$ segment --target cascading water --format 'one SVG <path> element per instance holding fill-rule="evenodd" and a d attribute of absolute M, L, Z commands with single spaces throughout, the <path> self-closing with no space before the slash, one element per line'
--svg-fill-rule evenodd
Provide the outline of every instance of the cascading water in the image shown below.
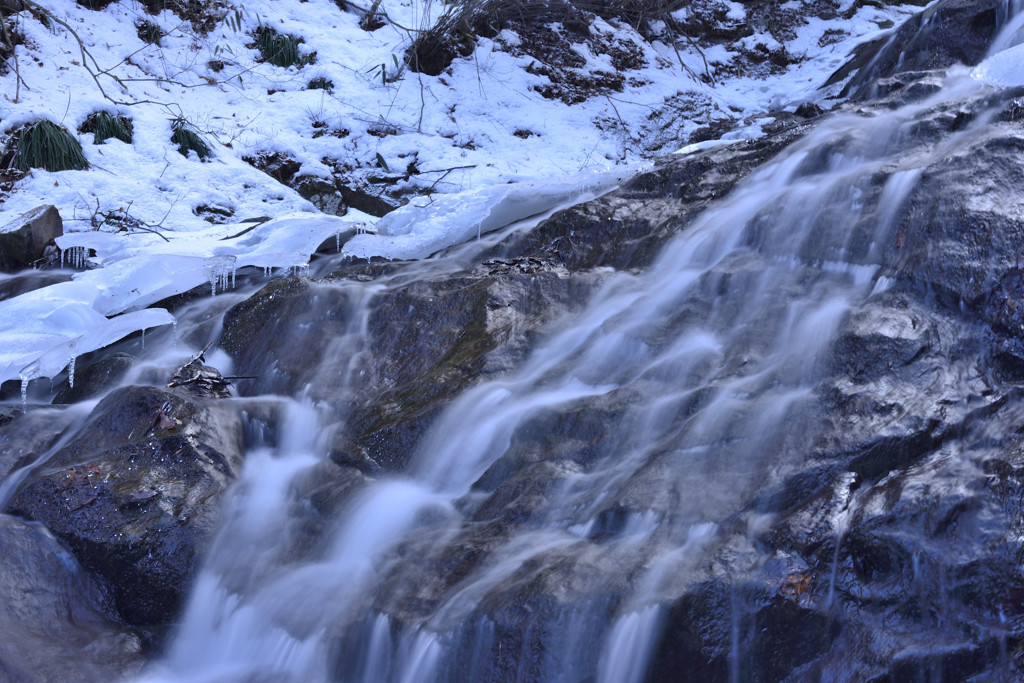
<path fill-rule="evenodd" d="M 983 87 L 960 74 L 933 97 L 874 116 L 836 114 L 795 143 L 682 231 L 645 273 L 611 273 L 586 308 L 551 332 L 516 371 L 475 386 L 453 402 L 424 438 L 405 476 L 379 477 L 352 496 L 332 527 L 295 560 L 296 525 L 304 507 L 293 483 L 317 468 L 327 448 L 311 436 L 345 419 L 307 398 L 285 399 L 291 416 L 277 443 L 256 444 L 167 657 L 147 674 L 159 680 L 557 680 L 640 681 L 663 620 L 663 605 L 696 579 L 709 552 L 721 543 L 721 525 L 757 522 L 742 506 L 766 480 L 780 480 L 818 434 L 815 393 L 836 331 L 850 310 L 888 287 L 878 271 L 879 253 L 899 241 L 893 217 L 927 165 L 970 146 L 985 116 L 935 145 L 915 149 L 914 117 L 939 103 L 977 94 Z M 374 296 L 410 274 L 368 284 L 346 283 L 353 306 L 346 342 L 332 356 L 366 359 L 365 318 Z M 494 492 L 516 486 L 523 471 L 543 480 L 517 514 L 487 508 Z M 565 423 L 564 438 L 585 441 L 585 453 L 547 461 L 546 430 L 554 421 Z M 444 258 L 417 265 L 421 273 L 452 267 Z M 351 379 L 330 377 L 330 392 L 346 392 Z M 601 416 L 582 426 L 573 423 L 582 408 Z M 733 679 L 741 679 L 739 654 L 731 658 Z M 525 627 L 510 637 L 512 612 Z M 492 532 L 479 530 L 501 517 L 504 526 Z M 324 395 L 315 378 L 305 394 Z"/>
<path fill-rule="evenodd" d="M 887 287 L 876 271 L 878 252 L 897 241 L 893 217 L 924 166 L 970 144 L 984 118 L 930 149 L 907 156 L 915 115 L 939 103 L 978 92 L 979 84 L 954 77 L 942 92 L 924 101 L 871 117 L 839 115 L 823 123 L 684 230 L 647 272 L 612 274 L 584 311 L 552 333 L 516 372 L 472 388 L 450 406 L 424 440 L 406 477 L 382 478 L 356 494 L 313 552 L 297 563 L 287 552 L 296 542 L 290 520 L 302 506 L 290 484 L 318 464 L 326 448 L 312 437 L 337 417 L 305 399 L 288 400 L 287 429 L 274 444 L 256 444 L 167 657 L 149 676 L 177 680 L 450 680 L 640 680 L 661 622 L 663 602 L 685 586 L 716 542 L 719 525 L 736 516 L 753 487 L 785 473 L 788 458 L 803 451 L 816 435 L 814 390 L 836 329 L 850 309 Z M 529 466 L 543 472 L 543 454 L 529 448 L 550 416 L 567 419 L 584 405 L 601 408 L 604 424 L 590 427 L 587 458 L 549 469 L 550 480 L 522 520 L 510 524 L 465 573 L 442 582 L 428 605 L 401 610 L 400 603 L 434 580 L 423 575 L 484 517 L 478 513 L 505 473 Z M 565 580 L 564 589 L 514 642 L 503 638 L 500 611 L 515 599 L 510 587 L 527 580 L 553 582 Z M 362 320 L 379 284 L 346 286 L 365 290 L 351 319 Z M 363 324 L 356 323 L 344 353 L 362 354 Z"/>

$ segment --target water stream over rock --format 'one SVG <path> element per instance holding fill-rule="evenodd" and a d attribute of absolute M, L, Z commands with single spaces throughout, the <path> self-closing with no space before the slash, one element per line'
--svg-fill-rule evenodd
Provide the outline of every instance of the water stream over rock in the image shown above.
<path fill-rule="evenodd" d="M 110 632 L 143 627 L 160 654 L 140 675 L 146 681 L 338 681 L 950 680 L 1015 678 L 1024 637 L 1024 576 L 1020 572 L 1024 333 L 1022 114 L 1018 90 L 994 90 L 955 67 L 909 77 L 889 75 L 883 98 L 751 141 L 666 160 L 613 194 L 561 212 L 533 230 L 500 232 L 416 264 L 321 263 L 318 272 L 180 305 L 181 344 L 190 349 L 218 339 L 220 370 L 238 375 L 239 398 L 211 400 L 152 385 L 173 342 L 152 332 L 125 382 L 94 405 L 54 412 L 54 433 L 39 430 L 31 412 L 0 427 L 0 438 L 34 455 L 1 464 L 11 476 L 0 494 L 8 512 L 44 522 L 111 591 Z M 82 358 L 75 389 L 90 375 L 89 359 Z"/>

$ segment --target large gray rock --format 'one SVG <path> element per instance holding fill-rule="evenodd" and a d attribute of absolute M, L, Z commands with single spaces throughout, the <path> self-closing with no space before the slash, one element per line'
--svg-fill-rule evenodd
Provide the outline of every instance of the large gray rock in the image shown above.
<path fill-rule="evenodd" d="M 66 437 L 65 444 L 21 483 L 8 504 L 7 512 L 41 522 L 70 547 L 78 559 L 111 587 L 118 612 L 126 622 L 136 624 L 165 624 L 175 618 L 202 554 L 215 531 L 222 494 L 240 471 L 243 449 L 243 429 L 238 413 L 229 402 L 197 400 L 183 391 L 131 385 L 114 391 L 100 402 L 77 432 Z"/>
<path fill-rule="evenodd" d="M 944 68 L 957 64 L 975 65 L 985 57 L 990 43 L 1001 27 L 1001 23 L 1008 11 L 1006 0 L 941 0 L 907 20 L 884 36 L 860 46 L 849 61 L 832 76 L 829 83 L 840 82 L 853 74 L 841 93 L 857 101 L 882 95 L 889 91 L 892 85 L 880 81 L 898 74 Z"/>
<path fill-rule="evenodd" d="M 44 251 L 55 239 L 63 234 L 62 220 L 56 208 L 52 205 L 43 205 L 24 214 L 0 228 L 0 271 L 12 272 L 31 267 L 35 262 L 44 257 Z"/>
<path fill-rule="evenodd" d="M 0 680 L 22 683 L 58 681 L 89 683 L 101 680 L 115 680 L 136 672 L 142 663 L 139 638 L 118 622 L 107 595 L 100 584 L 82 569 L 74 556 L 41 525 L 26 522 L 0 514 L 0 625 Z"/>

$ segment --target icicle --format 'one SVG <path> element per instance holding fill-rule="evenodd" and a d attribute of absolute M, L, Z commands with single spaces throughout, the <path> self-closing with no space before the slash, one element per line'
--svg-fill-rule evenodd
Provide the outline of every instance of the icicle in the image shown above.
<path fill-rule="evenodd" d="M 340 231 L 335 233 L 337 234 L 335 236 L 336 240 L 336 253 L 340 253 L 341 244 L 340 235 Z"/>
<path fill-rule="evenodd" d="M 145 350 L 145 334 L 146 330 L 144 327 L 141 331 L 141 348 Z"/>
<path fill-rule="evenodd" d="M 217 278 L 216 274 L 211 274 L 210 280 L 211 290 L 211 296 L 216 296 L 216 286 Z"/>
<path fill-rule="evenodd" d="M 23 375 L 21 377 L 21 398 L 23 409 L 23 411 L 27 411 L 27 391 L 29 382 L 29 378 Z"/>
<path fill-rule="evenodd" d="M 68 248 L 69 256 L 68 260 L 72 268 L 81 270 L 85 268 L 87 255 L 87 247 L 75 246 Z M 62 267 L 64 262 L 64 252 L 62 252 Z"/>
<path fill-rule="evenodd" d="M 62 269 L 64 269 L 65 265 L 65 256 L 66 250 L 61 249 L 60 252 L 60 256 L 61 260 L 60 267 Z"/>
<path fill-rule="evenodd" d="M 234 290 L 236 286 L 236 276 L 237 266 L 233 264 L 231 268 L 231 275 L 230 273 L 231 281 L 231 289 Z"/>
<path fill-rule="evenodd" d="M 179 341 L 178 336 L 178 330 L 177 319 L 172 320 L 172 326 L 173 338 L 176 345 Z"/>
<path fill-rule="evenodd" d="M 74 388 L 75 370 L 76 360 L 76 356 L 72 356 L 69 362 L 68 369 L 68 380 L 70 388 Z"/>

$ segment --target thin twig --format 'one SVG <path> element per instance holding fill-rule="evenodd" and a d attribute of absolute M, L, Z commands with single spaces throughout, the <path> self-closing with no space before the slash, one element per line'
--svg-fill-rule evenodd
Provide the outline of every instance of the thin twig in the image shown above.
<path fill-rule="evenodd" d="M 709 65 L 705 54 L 697 42 L 690 36 L 686 32 L 671 15 L 670 13 L 665 13 L 664 19 L 670 28 L 683 36 L 689 44 L 701 56 L 704 66 L 705 74 L 713 86 L 717 84 L 710 70 Z M 689 68 L 683 65 L 695 78 L 696 76 Z M 676 49 L 677 56 L 679 54 L 678 49 Z M 680 62 L 682 65 L 682 60 L 680 56 Z M 674 40 L 673 47 L 675 48 Z"/>
<path fill-rule="evenodd" d="M 635 144 L 638 142 L 631 134 L 628 127 L 622 118 L 617 108 L 611 98 L 605 95 L 605 98 L 613 109 L 619 122 L 627 136 L 629 140 Z"/>

